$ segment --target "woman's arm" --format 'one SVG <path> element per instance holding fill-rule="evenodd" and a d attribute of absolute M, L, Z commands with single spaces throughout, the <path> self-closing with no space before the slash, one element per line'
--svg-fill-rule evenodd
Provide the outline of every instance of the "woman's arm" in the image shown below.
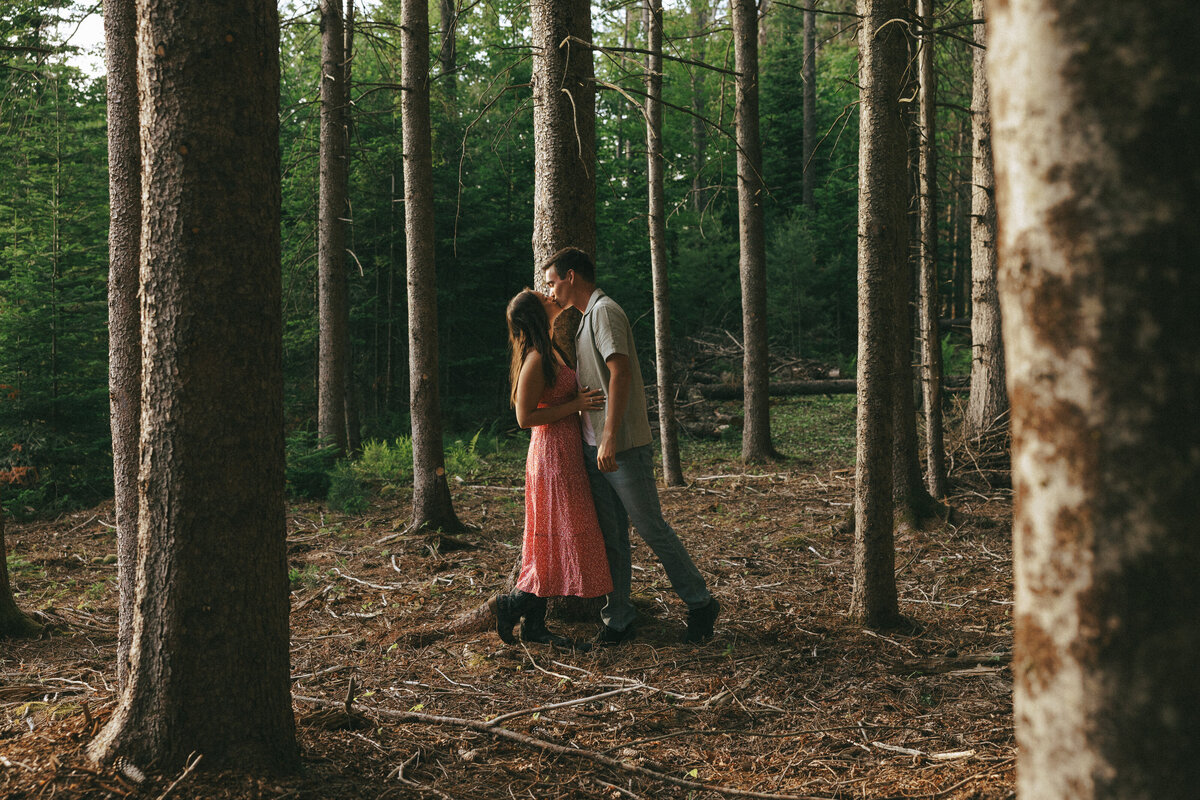
<path fill-rule="evenodd" d="M 523 362 L 518 379 L 515 408 L 517 421 L 520 427 L 525 428 L 550 424 L 582 410 L 594 410 L 603 407 L 603 393 L 599 390 L 586 390 L 578 393 L 569 400 L 557 405 L 538 409 L 538 402 L 545 389 L 545 381 L 542 369 L 542 356 L 535 351 L 531 351 Z"/>

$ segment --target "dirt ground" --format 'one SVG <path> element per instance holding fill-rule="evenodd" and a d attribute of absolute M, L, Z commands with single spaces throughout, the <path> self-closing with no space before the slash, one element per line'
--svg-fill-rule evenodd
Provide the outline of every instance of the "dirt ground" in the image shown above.
<path fill-rule="evenodd" d="M 807 457 L 749 469 L 721 459 L 686 462 L 687 487 L 662 490 L 663 507 L 724 606 L 713 641 L 702 646 L 683 645 L 685 611 L 646 546 L 634 547 L 635 592 L 641 618 L 636 639 L 623 646 L 576 652 L 502 643 L 494 632 L 437 636 L 436 626 L 475 607 L 503 586 L 518 554 L 523 511 L 520 473 L 511 468 L 454 487 L 457 512 L 476 529 L 458 538 L 468 549 L 436 548 L 426 536 L 395 536 L 409 515 L 403 494 L 350 518 L 308 503 L 290 507 L 288 545 L 292 576 L 292 673 L 302 772 L 270 779 L 202 769 L 157 776 L 151 769 L 99 767 L 86 761 L 82 748 L 112 712 L 115 700 L 115 544 L 111 505 L 8 528 L 10 562 L 19 605 L 55 626 L 48 638 L 0 643 L 0 796 L 11 798 L 454 798 L 458 799 L 803 797 L 808 798 L 1012 798 L 1015 754 L 1011 701 L 1011 491 L 960 475 L 949 501 L 964 521 L 897 534 L 897 571 L 901 610 L 920 625 L 905 633 L 867 631 L 848 620 L 853 536 L 836 530 L 851 501 L 853 475 L 845 464 Z M 352 722 L 314 700 L 344 702 L 351 678 L 355 687 Z M 552 628 L 590 639 L 594 623 L 551 619 Z"/>

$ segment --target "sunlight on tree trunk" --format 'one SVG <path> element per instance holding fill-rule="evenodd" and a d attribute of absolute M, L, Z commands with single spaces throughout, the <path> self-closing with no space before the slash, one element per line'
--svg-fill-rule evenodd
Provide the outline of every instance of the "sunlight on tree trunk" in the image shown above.
<path fill-rule="evenodd" d="M 918 19 L 922 33 L 918 46 L 920 160 L 919 175 L 920 261 L 919 284 L 922 354 L 922 384 L 925 424 L 926 484 L 931 497 L 940 498 L 946 494 L 946 474 L 942 406 L 942 359 L 939 329 L 940 303 L 938 263 L 936 111 L 936 79 L 934 69 L 933 0 L 917 0 Z"/>
<path fill-rule="evenodd" d="M 112 438 L 115 522 L 117 529 L 118 580 L 118 640 L 117 665 L 118 685 L 125 685 L 128 675 L 136 587 L 135 582 L 138 553 L 138 487 L 141 374 L 139 283 L 141 220 L 141 166 L 136 61 L 136 12 L 134 0 L 106 0 L 104 10 L 106 53 L 109 192 L 109 276 L 108 280 L 110 425 Z"/>
<path fill-rule="evenodd" d="M 587 0 L 534 0 L 530 6 L 533 50 L 533 109 L 534 161 L 533 226 L 534 286 L 544 287 L 540 266 L 562 246 L 576 246 L 596 257 L 596 161 L 595 154 L 596 104 L 592 54 L 588 47 L 570 40 L 572 36 L 590 44 L 592 37 L 590 6 Z M 582 314 L 570 307 L 560 314 L 554 326 L 554 340 L 574 360 L 575 332 Z M 597 284 L 605 284 L 605 265 L 597 263 Z"/>
<path fill-rule="evenodd" d="M 1014 0 L 990 4 L 988 70 L 992 101 L 1004 338 L 1012 403 L 1015 584 L 1014 692 L 1019 795 L 1027 800 L 1191 797 L 1200 783 L 1200 685 L 1195 675 L 1200 656 L 1200 491 L 1200 274 L 1195 263 L 1200 241 L 1195 215 L 1200 186 L 1200 103 L 1195 31 L 1200 30 L 1200 5 L 1182 0 L 1140 3 Z"/>
<path fill-rule="evenodd" d="M 971 331 L 972 353 L 971 382 L 965 422 L 969 435 L 979 436 L 996 426 L 1008 409 L 1003 342 L 1001 338 L 1001 314 L 997 287 L 996 216 L 994 197 L 994 177 L 988 87 L 985 69 L 986 25 L 976 24 L 975 41 L 980 45 L 973 50 L 972 150 L 971 233 Z M 984 0 L 973 0 L 973 18 L 983 20 Z"/>

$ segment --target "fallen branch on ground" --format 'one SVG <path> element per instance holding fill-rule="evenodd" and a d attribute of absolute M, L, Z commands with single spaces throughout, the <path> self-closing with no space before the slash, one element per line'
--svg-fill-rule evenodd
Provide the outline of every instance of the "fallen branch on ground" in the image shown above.
<path fill-rule="evenodd" d="M 727 796 L 756 798 L 760 800 L 833 800 L 827 797 L 803 796 L 758 792 L 682 779 L 606 756 L 595 751 L 570 747 L 523 734 L 482 721 L 378 708 L 364 709 L 367 713 L 403 722 L 454 726 L 469 729 L 536 748 L 549 753 L 587 759 L 608 768 L 694 790 L 715 792 Z M 345 709 L 345 701 L 332 701 L 321 698 L 293 695 L 295 700 L 328 708 Z"/>

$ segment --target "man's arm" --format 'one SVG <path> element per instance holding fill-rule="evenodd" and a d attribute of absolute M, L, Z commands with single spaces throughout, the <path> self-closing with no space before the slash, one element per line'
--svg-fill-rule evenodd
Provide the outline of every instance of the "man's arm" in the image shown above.
<path fill-rule="evenodd" d="M 628 407 L 631 382 L 631 370 L 629 357 L 622 353 L 614 353 L 605 360 L 609 373 L 604 429 L 597 453 L 598 468 L 603 472 L 613 472 L 617 470 L 615 442 L 617 433 L 622 423 Z"/>

